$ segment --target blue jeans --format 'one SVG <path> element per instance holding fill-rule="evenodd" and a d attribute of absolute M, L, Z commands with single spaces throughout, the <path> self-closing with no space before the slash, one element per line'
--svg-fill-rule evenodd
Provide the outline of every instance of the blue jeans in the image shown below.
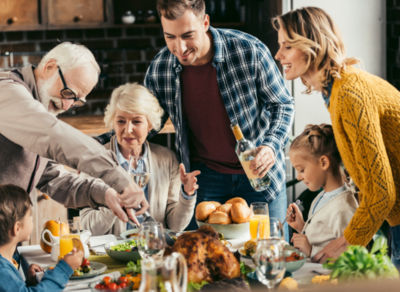
<path fill-rule="evenodd" d="M 391 239 L 391 251 L 392 249 L 391 259 L 393 263 L 400 272 L 400 225 L 396 225 L 398 226 L 390 227 Z"/>
<path fill-rule="evenodd" d="M 287 206 L 287 198 L 285 184 L 281 191 L 274 200 L 270 201 L 266 200 L 264 192 L 257 192 L 252 188 L 246 175 L 244 174 L 225 174 L 217 172 L 207 167 L 203 164 L 197 163 L 193 163 L 191 167 L 192 170 L 200 170 L 201 174 L 197 176 L 199 188 L 197 191 L 197 198 L 196 205 L 203 201 L 215 201 L 223 203 L 232 198 L 237 196 L 242 197 L 246 200 L 248 204 L 255 202 L 267 202 L 268 204 L 270 217 L 277 217 L 282 223 L 285 218 Z M 194 216 L 186 230 L 190 230 L 197 229 L 197 225 Z M 285 240 L 288 241 L 288 228 L 285 222 L 284 230 L 285 236 Z"/>

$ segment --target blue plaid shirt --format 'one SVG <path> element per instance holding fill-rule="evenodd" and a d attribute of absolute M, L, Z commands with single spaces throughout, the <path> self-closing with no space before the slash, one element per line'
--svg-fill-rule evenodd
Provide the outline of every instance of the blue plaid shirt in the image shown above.
<path fill-rule="evenodd" d="M 264 194 L 268 201 L 274 199 L 285 181 L 284 148 L 286 144 L 293 119 L 294 111 L 294 102 L 286 88 L 281 74 L 276 65 L 266 45 L 253 36 L 236 30 L 224 29 L 209 28 L 212 35 L 214 54 L 212 64 L 216 69 L 218 86 L 231 123 L 238 123 L 245 137 L 254 142 L 256 146 L 263 145 L 270 146 L 276 153 L 276 163 L 268 173 L 271 180 L 271 184 Z M 147 88 L 153 92 L 173 123 L 176 131 L 175 144 L 180 159 L 185 165 L 186 169 L 190 169 L 187 125 L 182 113 L 180 74 L 183 68 L 176 57 L 165 47 L 157 54 L 147 70 L 144 83 Z M 167 115 L 162 121 L 166 121 Z"/>

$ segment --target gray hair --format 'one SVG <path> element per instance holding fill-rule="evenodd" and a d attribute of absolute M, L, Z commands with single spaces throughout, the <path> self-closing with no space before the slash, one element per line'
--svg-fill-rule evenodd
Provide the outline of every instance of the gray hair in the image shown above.
<path fill-rule="evenodd" d="M 161 120 L 164 112 L 155 96 L 145 87 L 136 83 L 127 83 L 120 86 L 113 90 L 110 101 L 105 110 L 104 122 L 107 128 L 112 129 L 115 113 L 117 109 L 133 114 L 138 114 L 145 115 L 149 123 L 154 130 L 158 131 L 161 126 Z"/>
<path fill-rule="evenodd" d="M 56 60 L 58 66 L 64 71 L 66 71 L 77 67 L 91 65 L 95 69 L 98 74 L 100 74 L 100 68 L 94 57 L 92 53 L 88 48 L 83 45 L 78 44 L 74 44 L 70 42 L 63 42 L 52 49 L 42 58 L 38 66 L 39 68 L 45 65 L 48 61 L 52 59 Z"/>

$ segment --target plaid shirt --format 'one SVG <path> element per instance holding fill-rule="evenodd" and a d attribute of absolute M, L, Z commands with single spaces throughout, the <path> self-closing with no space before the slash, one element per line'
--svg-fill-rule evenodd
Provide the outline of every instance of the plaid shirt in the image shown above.
<path fill-rule="evenodd" d="M 256 146 L 263 145 L 270 146 L 276 153 L 276 163 L 268 173 L 271 180 L 271 186 L 264 192 L 268 201 L 274 199 L 285 181 L 284 149 L 292 123 L 294 111 L 294 102 L 286 88 L 281 75 L 267 47 L 255 37 L 239 31 L 227 29 L 217 29 L 210 27 L 213 41 L 214 55 L 212 64 L 216 69 L 218 86 L 228 115 L 231 123 L 238 123 L 245 137 L 254 142 Z M 186 169 L 190 169 L 187 125 L 182 113 L 180 74 L 182 70 L 182 66 L 174 55 L 165 47 L 154 58 L 147 71 L 144 83 L 147 88 L 153 92 L 173 123 L 176 130 L 175 145 L 180 159 L 185 165 Z M 164 121 L 168 118 L 164 116 Z"/>

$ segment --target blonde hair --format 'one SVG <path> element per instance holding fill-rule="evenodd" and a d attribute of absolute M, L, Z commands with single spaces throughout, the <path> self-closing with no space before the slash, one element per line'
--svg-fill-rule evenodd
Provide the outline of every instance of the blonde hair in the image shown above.
<path fill-rule="evenodd" d="M 77 67 L 86 66 L 92 66 L 99 76 L 100 73 L 100 67 L 96 61 L 94 56 L 90 50 L 86 47 L 82 45 L 78 44 L 74 44 L 69 42 L 63 42 L 52 49 L 43 57 L 38 65 L 39 68 L 45 65 L 48 61 L 52 59 L 56 60 L 57 64 L 64 72 Z"/>
<path fill-rule="evenodd" d="M 107 128 L 112 129 L 113 127 L 113 120 L 117 109 L 123 111 L 133 114 L 145 115 L 149 123 L 154 130 L 158 131 L 161 126 L 161 120 L 164 112 L 155 96 L 151 94 L 147 88 L 137 83 L 127 83 L 120 86 L 113 90 L 110 101 L 105 110 L 104 122 Z"/>
<path fill-rule="evenodd" d="M 328 124 L 322 124 L 318 125 L 308 124 L 302 133 L 294 139 L 290 146 L 290 151 L 297 150 L 301 151 L 304 155 L 308 155 L 317 159 L 324 155 L 328 157 L 331 165 L 331 169 L 333 173 L 340 173 L 341 169 L 341 165 L 342 161 L 334 138 L 334 135 L 332 126 Z"/>
<path fill-rule="evenodd" d="M 320 82 L 322 88 L 325 88 L 333 78 L 340 78 L 340 71 L 345 69 L 347 65 L 352 65 L 358 63 L 357 58 L 345 58 L 345 49 L 343 41 L 337 27 L 329 15 L 323 10 L 317 7 L 303 7 L 273 18 L 272 23 L 275 30 L 282 29 L 287 43 L 291 46 L 300 50 L 306 55 L 307 65 L 307 70 L 311 69 L 323 72 Z M 307 86 L 306 92 L 309 93 L 314 89 L 302 79 L 303 83 Z"/>

